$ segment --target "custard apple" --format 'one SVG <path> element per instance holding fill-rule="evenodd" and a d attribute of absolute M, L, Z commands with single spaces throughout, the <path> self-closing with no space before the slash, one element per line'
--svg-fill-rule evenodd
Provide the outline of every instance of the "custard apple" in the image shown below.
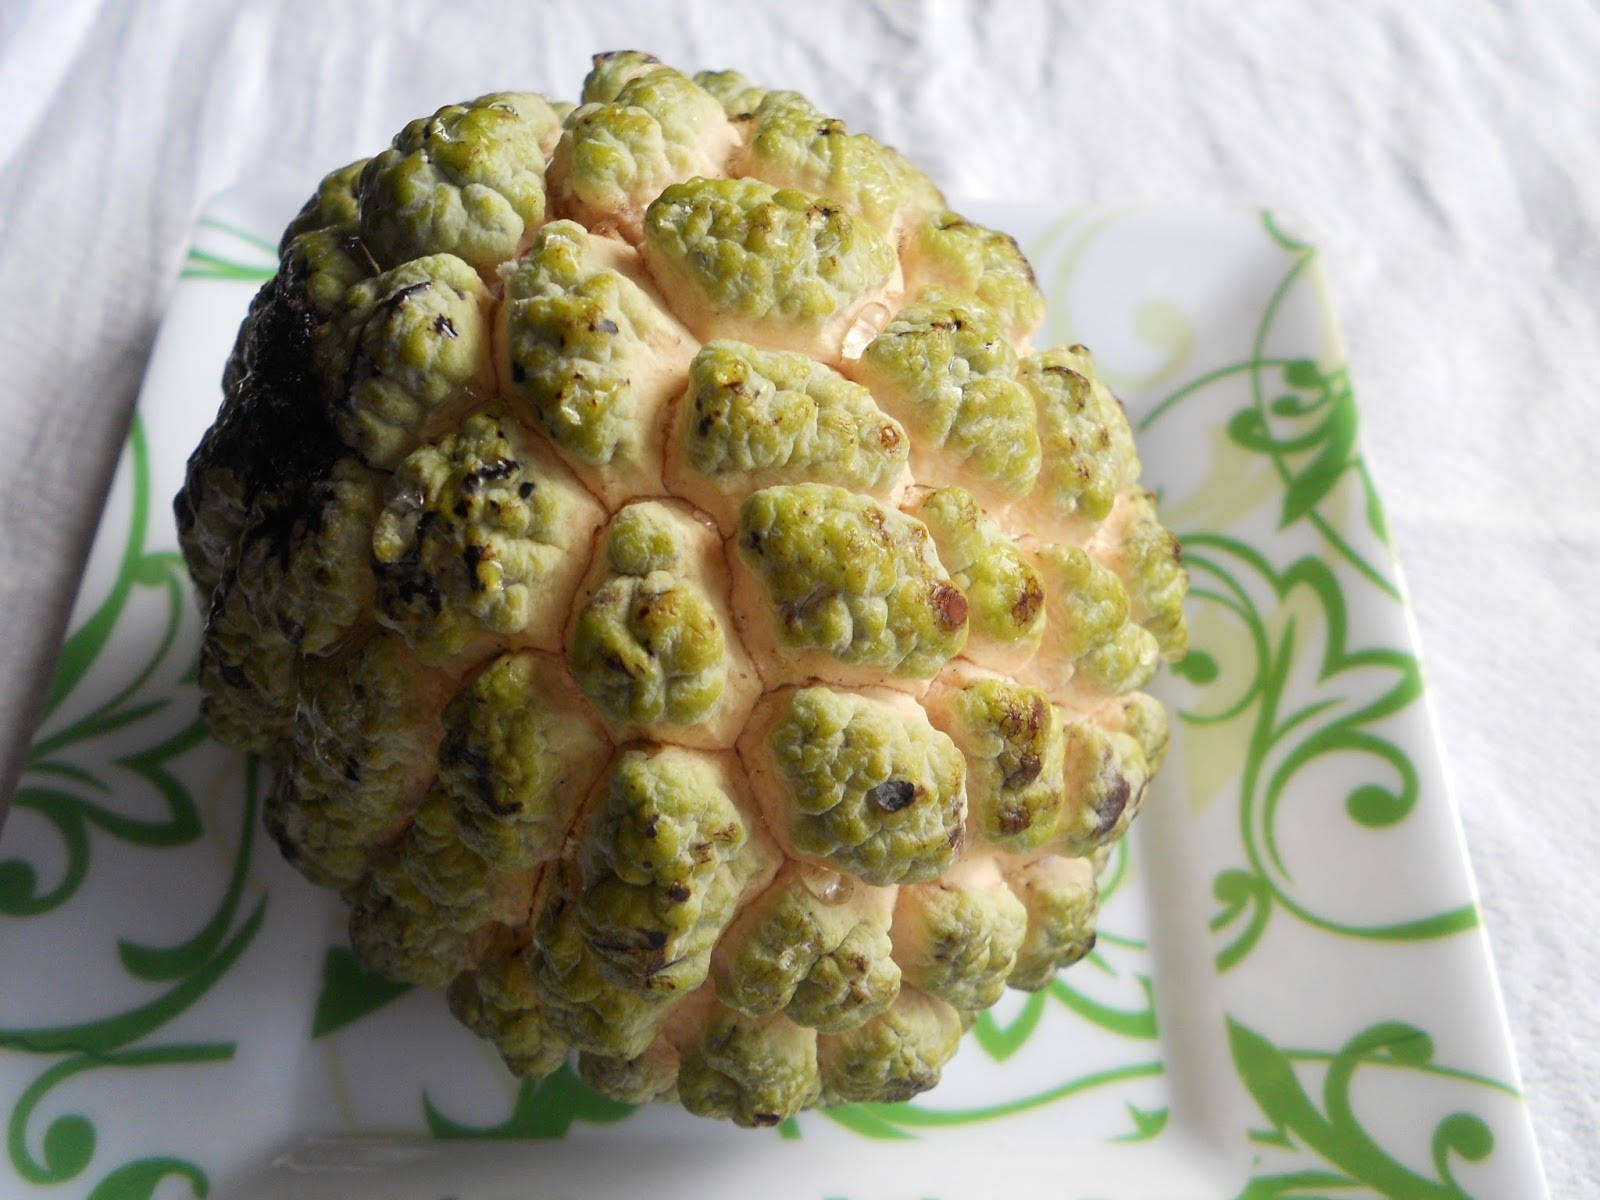
<path fill-rule="evenodd" d="M 199 676 L 211 729 L 271 765 L 267 826 L 293 865 L 349 902 L 351 944 L 370 969 L 448 991 L 453 1012 L 530 1079 L 570 1060 L 591 1087 L 628 1103 L 672 1098 L 694 1113 L 767 1126 L 811 1105 L 906 1098 L 933 1086 L 973 1017 L 1011 988 L 1038 989 L 1093 947 L 1097 865 L 1137 812 L 1168 741 L 1163 708 L 1140 690 L 1186 647 L 1179 545 L 1157 520 L 1123 411 L 1082 346 L 1032 347 L 1045 302 L 1015 241 L 949 211 L 937 188 L 903 157 L 786 91 L 763 90 L 730 71 L 687 75 L 633 52 L 597 56 L 576 108 L 527 93 L 490 93 L 412 122 L 375 156 L 332 172 L 284 232 L 277 275 L 256 295 L 225 370 L 221 412 L 191 459 L 176 510 L 185 557 L 208 614 Z"/>

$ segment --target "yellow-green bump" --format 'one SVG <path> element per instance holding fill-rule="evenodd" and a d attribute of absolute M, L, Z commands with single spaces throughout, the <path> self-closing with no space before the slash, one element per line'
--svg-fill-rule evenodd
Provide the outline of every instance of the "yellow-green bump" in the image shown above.
<path fill-rule="evenodd" d="M 742 496 L 759 487 L 810 480 L 881 496 L 903 472 L 910 446 L 902 425 L 879 409 L 869 391 L 805 355 L 786 351 L 764 351 L 742 342 L 721 339 L 705 345 L 691 362 L 687 398 L 680 418 L 684 464 L 719 495 Z"/>
<path fill-rule="evenodd" d="M 691 725 L 704 719 L 725 691 L 728 674 L 728 649 L 724 632 L 709 597 L 689 574 L 688 551 L 661 505 L 649 501 L 628 506 L 614 517 L 606 536 L 607 574 L 578 614 L 569 653 L 573 674 L 583 692 L 608 718 L 623 723 Z"/>
<path fill-rule="evenodd" d="M 1042 690 L 1002 679 L 979 678 L 940 698 L 932 719 L 951 736 L 966 758 L 968 803 L 975 829 L 985 841 L 1015 853 L 1025 853 L 1045 845 L 1057 835 L 1063 807 L 1063 748 L 1061 715 Z"/>
<path fill-rule="evenodd" d="M 545 216 L 544 153 L 561 125 L 560 114 L 541 96 L 525 93 L 492 93 L 410 122 L 363 170 L 359 186 L 359 218 L 362 237 L 383 266 L 394 266 L 421 255 L 444 252 L 460 256 L 474 269 L 486 273 L 513 256 L 525 230 L 537 225 Z"/>
<path fill-rule="evenodd" d="M 471 933 L 480 922 L 478 912 L 444 907 L 418 887 L 396 854 L 383 859 L 365 880 L 355 889 L 349 921 L 349 940 L 360 961 L 369 969 L 391 979 L 429 987 L 444 987 L 474 960 Z"/>
<path fill-rule="evenodd" d="M 600 260 L 589 232 L 573 221 L 555 221 L 541 228 L 506 283 L 506 371 L 511 395 L 526 405 L 550 439 L 569 456 L 592 467 L 635 468 L 659 452 L 641 394 L 643 360 L 682 337 L 675 326 L 634 282 Z"/>
<path fill-rule="evenodd" d="M 599 505 L 506 415 L 491 408 L 471 415 L 457 431 L 414 451 L 399 466 L 389 486 L 387 502 L 376 523 L 372 543 L 378 578 L 378 608 L 382 621 L 404 634 L 425 662 L 443 662 L 483 637 L 527 633 L 536 646 L 553 650 L 560 644 L 558 624 L 583 568 L 583 553 L 600 518 Z"/>
<path fill-rule="evenodd" d="M 736 118 L 753 113 L 767 94 L 768 90 L 750 83 L 740 72 L 733 70 L 709 70 L 696 73 L 693 77 L 695 83 L 718 100 L 729 118 Z"/>
<path fill-rule="evenodd" d="M 1000 998 L 1015 967 L 1028 922 L 1024 906 L 1009 890 L 991 865 L 986 864 L 931 882 L 899 889 L 892 932 L 895 954 L 904 974 L 905 984 L 967 1013 L 988 1008 Z"/>
<path fill-rule="evenodd" d="M 1169 725 L 1167 711 L 1160 702 L 1148 694 L 1136 693 L 1120 698 L 1114 727 L 1134 739 L 1139 746 L 1152 777 L 1160 769 L 1165 759 L 1169 744 Z"/>
<path fill-rule="evenodd" d="M 1140 469 L 1127 419 L 1120 403 L 1099 379 L 1087 350 L 1080 346 L 1051 349 L 1022 360 L 1020 379 L 1036 401 L 1044 465 L 1038 481 L 1035 499 L 1051 513 L 1075 522 L 1098 523 L 1109 514 L 1120 490 L 1137 477 Z"/>
<path fill-rule="evenodd" d="M 888 893 L 869 894 L 846 877 L 815 878 L 827 873 L 790 863 L 768 889 L 744 908 L 713 954 L 712 975 L 719 1001 L 752 1017 L 782 1011 L 799 1024 L 827 1031 L 839 1031 L 858 1025 L 890 1004 L 900 989 L 900 969 L 892 959 L 889 932 L 891 913 Z"/>
<path fill-rule="evenodd" d="M 625 87 L 636 79 L 655 72 L 668 70 L 657 57 L 640 51 L 613 51 L 594 54 L 591 60 L 591 69 L 584 79 L 580 92 L 581 104 L 605 104 L 614 102 Z"/>
<path fill-rule="evenodd" d="M 851 1031 L 818 1037 L 817 1056 L 823 1086 L 822 1103 L 831 1105 L 848 1102 L 897 1102 L 907 1100 L 937 1085 L 944 1064 L 954 1055 L 963 1032 L 962 1017 L 951 1005 L 910 988 L 903 988 L 892 1006 Z"/>
<path fill-rule="evenodd" d="M 353 287 L 377 273 L 377 267 L 352 225 L 309 229 L 284 244 L 279 270 L 284 291 L 304 304 L 319 321 L 326 321 L 339 313 Z"/>
<path fill-rule="evenodd" d="M 295 708 L 299 656 L 329 653 L 371 610 L 374 582 L 368 546 L 376 513 L 380 476 L 350 460 L 339 460 L 330 475 L 309 486 L 306 511 L 292 521 L 264 521 L 246 531 L 233 563 L 221 578 L 213 594 L 199 662 L 203 712 L 213 728 L 228 744 L 263 752 L 288 732 Z"/>
<path fill-rule="evenodd" d="M 493 382 L 489 329 L 482 313 L 490 297 L 476 273 L 462 260 L 446 253 L 414 260 L 354 285 L 346 292 L 340 309 L 318 335 L 313 365 L 327 393 L 333 423 L 341 438 L 372 466 L 389 469 L 435 428 L 492 391 Z"/>
<path fill-rule="evenodd" d="M 804 339 L 884 286 L 895 267 L 895 250 L 867 224 L 854 218 L 839 204 L 793 189 L 777 188 L 752 178 L 700 179 L 669 185 L 649 207 L 645 220 L 644 256 L 665 293 L 689 302 L 679 310 L 692 329 L 713 337 L 720 322 L 732 319 L 761 334 L 767 344 L 782 345 L 790 334 Z"/>
<path fill-rule="evenodd" d="M 439 781 L 454 801 L 457 833 L 463 843 L 503 872 L 520 869 L 558 855 L 580 802 L 603 769 L 609 753 L 608 742 L 571 693 L 555 658 L 528 652 L 502 654 L 452 699 L 444 711 L 445 736 L 439 751 Z"/>
<path fill-rule="evenodd" d="M 359 208 L 359 180 L 369 159 L 363 158 L 350 163 L 327 174 L 285 229 L 279 244 L 280 257 L 286 252 L 291 242 L 302 235 L 313 231 L 334 228 L 354 228 L 358 222 Z"/>
<path fill-rule="evenodd" d="M 609 787 L 578 848 L 584 889 L 577 903 L 578 924 L 602 974 L 620 986 L 667 1000 L 691 991 L 706 979 L 712 947 L 733 914 L 750 877 L 771 866 L 766 845 L 754 839 L 731 795 L 722 769 L 709 756 L 668 748 L 653 753 L 625 750 L 614 767 Z"/>
<path fill-rule="evenodd" d="M 967 602 L 939 561 L 926 525 L 867 497 L 827 484 L 774 485 L 756 492 L 741 506 L 737 542 L 741 562 L 759 579 L 773 607 L 777 640 L 784 647 L 823 652 L 850 666 L 880 668 L 887 674 L 910 678 L 930 678 L 963 647 L 967 631 Z"/>
<path fill-rule="evenodd" d="M 523 936 L 502 925 L 492 928 L 475 967 L 459 974 L 449 987 L 448 998 L 453 1015 L 476 1034 L 494 1042 L 512 1073 L 531 1080 L 545 1077 L 565 1063 L 569 1047 L 553 1034 L 532 984 L 523 955 Z"/>
<path fill-rule="evenodd" d="M 679 1069 L 679 1053 L 664 1034 L 657 1036 L 642 1053 L 630 1058 L 619 1058 L 583 1051 L 578 1056 L 578 1075 L 586 1084 L 601 1094 L 623 1103 L 636 1105 L 676 1098 Z"/>
<path fill-rule="evenodd" d="M 1137 490 L 1123 494 L 1121 502 L 1126 508 L 1122 537 L 1109 549 L 1105 560 L 1124 582 L 1130 596 L 1133 618 L 1155 637 L 1164 660 L 1181 659 L 1188 648 L 1188 634 L 1183 607 L 1188 587 L 1188 575 L 1182 565 L 1179 539 L 1159 522 L 1152 493 Z"/>
<path fill-rule="evenodd" d="M 696 1115 L 729 1119 L 742 1126 L 772 1126 L 817 1102 L 821 1093 L 815 1032 L 796 1025 L 781 1014 L 753 1017 L 716 1005 L 699 1034 L 683 1047 L 676 1092 L 684 1107 Z"/>
<path fill-rule="evenodd" d="M 940 285 L 973 294 L 998 314 L 1008 335 L 1014 342 L 1030 334 L 1042 321 L 1046 305 L 1030 266 L 1012 237 L 977 224 L 947 209 L 932 214 L 914 228 L 901 255 L 908 284 L 914 289 L 929 285 Z"/>
<path fill-rule="evenodd" d="M 866 134 L 851 134 L 843 122 L 823 114 L 796 92 L 777 91 L 764 94 L 753 111 L 748 149 L 740 171 L 778 187 L 786 187 L 827 198 L 885 235 L 891 229 L 897 212 L 905 200 L 909 177 L 882 146 Z"/>
<path fill-rule="evenodd" d="M 551 163 L 551 182 L 563 210 L 593 225 L 615 221 L 630 238 L 637 236 L 639 213 L 669 184 L 698 175 L 718 173 L 734 139 L 720 103 L 681 73 L 658 65 L 631 76 L 606 101 L 586 104 L 572 114 Z"/>
<path fill-rule="evenodd" d="M 801 853 L 826 860 L 869 883 L 881 885 L 932 879 L 949 867 L 958 855 L 966 813 L 964 760 L 948 736 L 930 726 L 919 710 L 907 711 L 851 693 L 810 686 L 789 694 L 765 741 L 782 791 L 782 809 L 790 840 Z"/>
<path fill-rule="evenodd" d="M 575 866 L 563 860 L 550 867 L 555 877 L 539 913 L 526 957 L 532 983 L 554 1036 L 579 1050 L 611 1058 L 632 1059 L 644 1053 L 656 1036 L 665 1008 L 677 995 L 671 992 L 642 990 L 616 982 L 603 971 L 600 957 L 585 939 L 577 908 L 582 884 Z"/>
<path fill-rule="evenodd" d="M 1039 552 L 1035 560 L 1046 588 L 1047 636 L 1037 662 L 1045 662 L 1063 680 L 1072 673 L 1100 689 L 1117 695 L 1138 689 L 1152 678 L 1161 658 L 1155 636 L 1132 620 L 1128 594 L 1115 574 L 1076 546 L 1048 545 Z"/>
<path fill-rule="evenodd" d="M 492 893 L 494 870 L 490 862 L 460 839 L 456 828 L 453 798 L 445 791 L 435 785 L 417 810 L 400 846 L 400 863 L 418 890 L 441 909 L 458 914 L 458 923 L 482 924 L 492 913 L 494 897 Z"/>
<path fill-rule="evenodd" d="M 1041 644 L 1046 622 L 1044 585 L 1039 573 L 1002 529 L 985 515 L 975 498 L 964 489 L 950 485 L 928 494 L 913 512 L 933 535 L 939 558 L 966 599 L 970 632 L 963 654 L 977 662 L 1011 667 L 1031 655 Z"/>
<path fill-rule="evenodd" d="M 960 478 L 995 502 L 1009 502 L 1029 493 L 1040 470 L 1041 456 L 1034 399 L 1016 379 L 1018 360 L 995 311 L 972 296 L 936 287 L 923 292 L 917 302 L 901 311 L 865 349 L 851 371 L 911 433 L 913 470 L 934 480 Z"/>
<path fill-rule="evenodd" d="M 1071 965 L 1089 952 L 1095 944 L 1094 927 L 1098 901 L 1094 871 L 1089 859 L 1044 856 L 1020 866 L 1008 875 L 1008 884 L 1027 912 L 1027 927 L 1008 986 L 1034 992 L 1047 986 L 1060 968 Z"/>
<path fill-rule="evenodd" d="M 290 739 L 282 744 L 276 785 L 266 804 L 265 822 L 288 860 L 315 882 L 343 889 L 361 878 L 378 844 L 401 828 L 432 778 L 434 753 L 440 736 L 437 713 L 442 704 L 436 679 L 419 665 L 401 638 L 378 634 L 353 650 L 303 663 Z"/>
<path fill-rule="evenodd" d="M 1087 720 L 1067 721 L 1063 731 L 1063 783 L 1066 805 L 1060 828 L 1060 851 L 1070 857 L 1082 856 L 1113 842 L 1124 834 L 1142 803 L 1151 775 L 1140 743 L 1133 735 L 1103 728 Z"/>

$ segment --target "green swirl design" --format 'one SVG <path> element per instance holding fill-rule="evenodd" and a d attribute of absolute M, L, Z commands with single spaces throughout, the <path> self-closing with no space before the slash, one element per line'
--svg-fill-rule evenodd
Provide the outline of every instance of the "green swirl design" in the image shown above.
<path fill-rule="evenodd" d="M 1200 670 L 1211 681 L 1204 695 L 1218 706 L 1180 714 L 1187 724 L 1204 728 L 1251 714 L 1248 737 L 1242 747 L 1217 738 L 1201 742 L 1200 753 L 1229 753 L 1245 764 L 1238 795 L 1238 821 L 1248 867 L 1223 870 L 1214 880 L 1213 891 L 1222 908 L 1210 922 L 1214 932 L 1234 931 L 1234 938 L 1217 953 L 1217 969 L 1227 972 L 1257 944 L 1275 906 L 1324 932 L 1389 941 L 1440 937 L 1475 927 L 1477 917 L 1472 904 L 1400 922 L 1362 925 L 1317 913 L 1297 898 L 1278 843 L 1278 823 L 1297 778 L 1318 760 L 1330 755 L 1357 755 L 1370 759 L 1385 778 L 1360 785 L 1345 797 L 1345 811 L 1352 821 L 1371 830 L 1396 825 L 1410 814 L 1419 800 L 1417 771 L 1404 749 L 1378 732 L 1383 722 L 1418 701 L 1422 691 L 1419 665 L 1411 653 L 1387 648 L 1350 649 L 1347 602 L 1335 573 L 1319 558 L 1301 558 L 1279 573 L 1260 552 L 1233 538 L 1193 533 L 1183 538 L 1195 604 L 1218 606 L 1245 630 L 1252 653 L 1249 662 L 1222 662 L 1201 644 L 1191 654 L 1188 671 Z M 1301 681 L 1290 684 L 1291 668 L 1305 656 L 1303 637 L 1323 637 L 1313 689 Z M 1297 593 L 1311 600 L 1320 619 L 1302 624 L 1288 610 Z M 1364 703 L 1350 698 L 1369 691 L 1377 693 Z"/>
<path fill-rule="evenodd" d="M 488 1126 L 473 1126 L 457 1122 L 442 1113 L 425 1093 L 422 1099 L 428 1131 L 435 1137 L 445 1139 L 473 1138 L 490 1139 L 551 1139 L 565 1136 L 574 1122 L 593 1124 L 614 1124 L 634 1112 L 634 1107 L 599 1095 L 587 1087 L 567 1065 L 539 1082 L 522 1081 L 511 1112 L 504 1121 Z"/>
<path fill-rule="evenodd" d="M 1432 1180 L 1403 1166 L 1366 1131 L 1355 1115 L 1350 1096 L 1356 1072 L 1363 1067 L 1386 1067 L 1451 1077 L 1516 1095 L 1513 1091 L 1493 1081 L 1434 1066 L 1434 1042 L 1422 1030 L 1400 1022 L 1381 1023 L 1364 1029 L 1333 1054 L 1285 1051 L 1235 1020 L 1228 1021 L 1229 1046 L 1241 1079 L 1274 1128 L 1253 1136 L 1258 1143 L 1310 1150 L 1334 1170 L 1307 1170 L 1257 1177 L 1241 1192 L 1238 1200 L 1283 1200 L 1326 1195 L 1329 1190 L 1369 1186 L 1384 1196 L 1414 1200 L 1469 1200 L 1452 1173 L 1452 1158 L 1474 1163 L 1484 1161 L 1495 1147 L 1492 1132 L 1480 1117 L 1463 1111 L 1446 1115 L 1435 1125 L 1431 1140 Z M 1293 1066 L 1295 1060 L 1327 1063 L 1320 1110 L 1303 1088 Z"/>
<path fill-rule="evenodd" d="M 217 253 L 192 246 L 180 272 L 180 279 L 203 279 L 254 284 L 264 282 L 275 274 L 277 267 L 277 248 L 274 243 L 238 226 L 209 217 L 203 217 L 198 221 L 199 228 L 214 231 L 224 238 L 239 257 Z"/>
<path fill-rule="evenodd" d="M 1380 501 L 1358 448 L 1358 419 L 1353 393 L 1343 366 L 1324 371 L 1313 359 L 1270 357 L 1266 350 L 1285 301 L 1315 261 L 1315 248 L 1284 235 L 1269 212 L 1262 215 L 1263 227 L 1274 243 L 1290 255 L 1291 264 L 1270 295 L 1257 323 L 1248 358 L 1208 372 L 1169 394 L 1137 423 L 1141 432 L 1150 428 L 1178 402 L 1222 380 L 1243 374 L 1248 377 L 1251 404 L 1234 415 L 1227 425 L 1228 437 L 1241 449 L 1267 458 L 1284 486 L 1279 528 L 1304 520 L 1315 529 L 1329 549 L 1396 602 L 1404 600 L 1389 570 L 1362 553 L 1336 528 L 1335 520 L 1319 508 L 1346 475 L 1356 473 L 1364 488 L 1366 522 L 1382 548 L 1389 544 Z M 1277 371 L 1284 387 L 1268 402 L 1268 371 Z"/>
<path fill-rule="evenodd" d="M 161 800 L 166 819 L 139 821 L 116 813 L 101 800 L 115 793 L 110 781 L 82 766 L 74 757 L 107 736 L 134 739 L 143 723 L 166 729 L 180 706 L 197 709 L 196 697 L 154 681 L 169 673 L 188 596 L 178 554 L 147 549 L 151 496 L 148 446 L 143 424 L 135 417 L 127 446 L 133 475 L 131 519 L 115 581 L 105 599 L 66 642 L 45 703 L 45 721 L 73 695 L 113 636 L 136 588 L 163 592 L 168 608 L 163 633 L 129 684 L 86 715 L 33 743 L 13 805 L 43 817 L 59 836 L 67 859 L 60 883 L 41 891 L 39 869 L 20 857 L 0 862 L 0 916 L 33 917 L 55 910 L 76 896 L 90 867 L 92 832 L 137 847 L 171 848 L 193 843 L 203 831 L 198 808 L 170 765 L 205 738 L 204 724 L 194 714 L 180 730 L 114 762 Z M 89 1169 L 98 1135 L 90 1118 L 74 1113 L 56 1117 L 35 1140 L 29 1125 L 40 1103 L 59 1085 L 87 1072 L 191 1065 L 229 1060 L 234 1042 L 139 1045 L 197 1002 L 227 973 L 253 940 L 265 916 L 264 896 L 241 922 L 239 918 L 259 812 L 257 767 L 249 767 L 237 843 L 227 885 L 201 930 L 177 945 L 146 945 L 125 938 L 117 943 L 121 967 L 136 980 L 165 986 L 154 998 L 125 1011 L 68 1026 L 0 1027 L 0 1049 L 55 1059 L 17 1097 L 8 1120 L 6 1145 L 11 1164 L 22 1178 L 41 1187 L 71 1181 Z M 185 1178 L 196 1196 L 207 1193 L 207 1176 L 194 1162 L 160 1155 L 136 1160 L 109 1171 L 90 1192 L 91 1200 L 139 1200 L 169 1177 Z"/>
<path fill-rule="evenodd" d="M 168 811 L 165 820 L 141 821 L 124 817 L 94 800 L 112 793 L 106 780 L 73 760 L 73 750 L 157 716 L 173 704 L 173 697 L 149 686 L 157 672 L 173 655 L 188 595 L 184 566 L 178 553 L 147 549 L 150 496 L 149 450 L 142 422 L 135 417 L 127 444 L 133 469 L 132 513 L 125 546 L 112 588 L 94 612 L 64 643 L 46 698 L 41 723 L 47 723 L 60 706 L 76 690 L 110 639 L 135 589 L 152 589 L 165 594 L 167 613 L 163 634 L 130 684 L 63 729 L 35 741 L 24 763 L 24 782 L 11 799 L 14 808 L 35 810 L 55 827 L 68 858 L 61 880 L 51 889 L 40 892 L 36 868 L 22 859 L 0 860 L 0 915 L 20 917 L 41 915 L 62 906 L 75 895 L 87 872 L 91 826 L 119 840 L 146 847 L 179 847 L 199 837 L 201 822 L 191 799 L 165 766 L 207 736 L 198 715 L 183 731 L 122 762 L 154 787 Z"/>

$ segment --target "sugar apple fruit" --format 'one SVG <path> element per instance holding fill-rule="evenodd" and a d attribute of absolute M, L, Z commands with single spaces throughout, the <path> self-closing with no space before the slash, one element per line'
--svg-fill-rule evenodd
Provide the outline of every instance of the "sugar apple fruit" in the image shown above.
<path fill-rule="evenodd" d="M 758 89 L 730 71 L 687 76 L 639 53 L 599 55 L 576 108 L 520 92 L 488 94 L 412 122 L 378 155 L 332 172 L 283 234 L 279 272 L 256 296 L 225 370 L 221 412 L 193 456 L 176 507 L 183 551 L 208 613 L 199 678 L 211 729 L 272 766 L 267 825 L 292 864 L 349 901 L 351 942 L 365 964 L 397 979 L 448 988 L 453 1011 L 524 1077 L 542 1077 L 574 1055 L 583 1080 L 628 1103 L 673 1097 L 692 1112 L 766 1126 L 811 1105 L 906 1098 L 934 1085 L 970 1020 L 1009 988 L 1039 989 L 1093 946 L 1097 865 L 1136 813 L 1167 742 L 1165 713 L 1141 688 L 1185 646 L 1180 550 L 1143 489 L 1127 419 L 1083 347 L 1031 348 L 1045 303 L 1015 242 L 947 210 L 938 190 L 898 153 L 828 117 L 795 92 Z"/>

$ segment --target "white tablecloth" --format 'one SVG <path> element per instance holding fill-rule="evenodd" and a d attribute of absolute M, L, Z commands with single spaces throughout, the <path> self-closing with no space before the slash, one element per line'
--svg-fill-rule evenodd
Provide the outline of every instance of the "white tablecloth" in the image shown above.
<path fill-rule="evenodd" d="M 1600 987 L 1600 807 L 1590 790 L 1600 771 L 1593 726 L 1600 651 L 1592 604 L 1600 592 L 1600 70 L 1600 12 L 1592 0 L 1409 0 L 1393 3 L 1128 4 L 1120 0 L 736 3 L 714 2 L 330 3 L 326 0 L 0 0 L 0 724 L 10 748 L 0 782 L 7 790 L 108 475 L 196 209 L 209 194 L 246 178 L 312 182 L 321 168 L 368 152 L 418 112 L 498 86 L 573 96 L 594 48 L 640 47 L 690 67 L 737 65 L 754 78 L 795 86 L 852 123 L 904 148 L 955 195 L 1071 201 L 1248 202 L 1287 213 L 1319 243 L 1344 328 L 1370 452 L 1417 611 L 1427 673 L 1554 1196 L 1589 1195 L 1600 1174 L 1600 1033 L 1593 1000 Z"/>

